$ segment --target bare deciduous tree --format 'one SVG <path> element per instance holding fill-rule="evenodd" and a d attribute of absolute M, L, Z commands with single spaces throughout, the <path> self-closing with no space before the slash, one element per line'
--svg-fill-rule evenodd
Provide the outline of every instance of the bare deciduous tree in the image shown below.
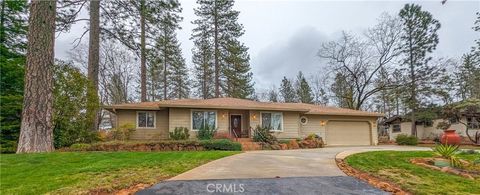
<path fill-rule="evenodd" d="M 379 70 L 383 67 L 390 65 L 399 54 L 397 47 L 401 31 L 400 25 L 398 19 L 387 14 L 383 14 L 379 19 L 379 23 L 372 28 L 368 29 L 363 37 L 358 37 L 344 31 L 339 40 L 322 44 L 321 48 L 318 53 L 319 57 L 326 59 L 333 70 L 333 74 L 338 75 L 340 72 L 346 80 L 348 85 L 353 89 L 351 97 L 345 97 L 349 108 L 358 110 L 362 108 L 368 99 L 378 92 L 386 88 L 395 87 L 390 82 L 383 85 L 375 85 L 375 80 L 379 75 Z"/>

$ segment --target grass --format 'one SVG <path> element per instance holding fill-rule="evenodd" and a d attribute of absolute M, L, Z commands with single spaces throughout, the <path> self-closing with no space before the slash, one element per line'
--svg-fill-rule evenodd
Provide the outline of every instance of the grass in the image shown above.
<path fill-rule="evenodd" d="M 83 194 L 91 192 L 111 192 L 127 188 L 138 183 L 147 184 L 153 184 L 164 179 L 174 176 L 205 163 L 217 159 L 238 153 L 239 152 L 216 151 L 203 151 L 201 152 L 60 152 L 33 154 L 8 154 L 0 155 L 0 194 L 42 194 L 46 193 L 57 194 Z"/>
<path fill-rule="evenodd" d="M 377 151 L 375 152 L 370 152 L 355 154 L 346 158 L 346 162 L 351 166 L 355 168 L 369 173 L 375 176 L 386 179 L 397 184 L 403 189 L 411 192 L 414 194 L 480 194 L 480 179 L 471 180 L 458 176 L 429 169 L 409 163 L 409 159 L 421 157 L 432 157 L 434 152 L 424 151 L 407 152 L 393 151 Z M 459 157 L 463 159 L 470 160 L 480 158 L 480 154 L 460 154 Z"/>

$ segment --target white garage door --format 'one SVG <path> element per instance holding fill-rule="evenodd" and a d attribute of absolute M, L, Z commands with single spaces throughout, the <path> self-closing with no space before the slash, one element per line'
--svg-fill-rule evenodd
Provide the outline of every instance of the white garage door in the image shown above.
<path fill-rule="evenodd" d="M 326 144 L 329 145 L 370 145 L 370 125 L 366 122 L 341 121 L 330 121 L 327 123 L 326 134 Z"/>

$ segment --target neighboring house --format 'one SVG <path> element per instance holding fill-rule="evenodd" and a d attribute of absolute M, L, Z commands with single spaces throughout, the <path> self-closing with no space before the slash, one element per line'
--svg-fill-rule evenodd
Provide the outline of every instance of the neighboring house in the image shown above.
<path fill-rule="evenodd" d="M 186 99 L 124 104 L 105 106 L 104 109 L 115 113 L 117 118 L 117 127 L 126 124 L 134 124 L 137 130 L 132 134 L 132 139 L 168 139 L 169 133 L 177 127 L 187 127 L 191 133 L 191 137 L 195 137 L 196 132 L 204 124 L 216 127 L 218 132 L 229 133 L 232 137 L 251 138 L 254 128 L 258 126 L 267 127 L 272 127 L 273 134 L 280 139 L 288 139 L 301 138 L 313 134 L 317 134 L 324 138 L 327 145 L 374 145 L 378 144 L 376 120 L 384 114 L 301 103 L 271 103 L 232 98 L 216 98 L 212 99 Z"/>
<path fill-rule="evenodd" d="M 407 118 L 399 116 L 395 116 L 384 120 L 380 123 L 386 130 L 390 136 L 390 140 L 394 140 L 398 134 L 404 134 L 411 135 L 411 121 Z M 440 136 L 443 132 L 443 130 L 437 128 L 438 123 L 443 122 L 443 119 L 435 119 L 431 121 L 416 121 L 417 134 L 418 138 L 423 139 L 433 139 Z M 451 126 L 449 129 L 457 130 L 456 131 L 459 135 L 464 137 L 468 135 L 466 135 L 466 127 L 462 122 L 469 126 L 470 135 L 474 135 L 476 131 L 480 131 L 480 114 L 475 116 L 463 116 L 460 120 L 462 123 L 454 120 L 450 120 Z"/>

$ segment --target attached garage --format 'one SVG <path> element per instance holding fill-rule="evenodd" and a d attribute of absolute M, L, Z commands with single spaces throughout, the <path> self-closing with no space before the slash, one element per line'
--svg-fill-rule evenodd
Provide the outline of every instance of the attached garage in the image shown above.
<path fill-rule="evenodd" d="M 327 123 L 325 139 L 326 139 L 326 144 L 330 146 L 335 145 L 371 145 L 371 139 L 370 126 L 368 122 L 364 121 L 330 121 Z"/>

